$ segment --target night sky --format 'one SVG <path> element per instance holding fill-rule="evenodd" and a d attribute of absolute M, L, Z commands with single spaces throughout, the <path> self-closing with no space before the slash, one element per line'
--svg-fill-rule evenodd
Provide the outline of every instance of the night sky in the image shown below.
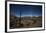
<path fill-rule="evenodd" d="M 42 16 L 42 6 L 38 5 L 26 5 L 14 4 L 10 4 L 10 11 L 11 15 L 18 16 L 19 18 L 20 14 L 20 10 L 21 12 L 21 16 Z"/>

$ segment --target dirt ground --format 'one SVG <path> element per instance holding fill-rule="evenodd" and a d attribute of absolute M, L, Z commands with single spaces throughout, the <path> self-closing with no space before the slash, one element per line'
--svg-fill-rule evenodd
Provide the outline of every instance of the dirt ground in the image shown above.
<path fill-rule="evenodd" d="M 22 17 L 20 21 L 20 18 L 18 18 L 13 16 L 11 17 L 10 18 L 10 27 L 11 29 L 16 28 L 31 28 L 38 27 L 42 27 L 42 17 Z"/>

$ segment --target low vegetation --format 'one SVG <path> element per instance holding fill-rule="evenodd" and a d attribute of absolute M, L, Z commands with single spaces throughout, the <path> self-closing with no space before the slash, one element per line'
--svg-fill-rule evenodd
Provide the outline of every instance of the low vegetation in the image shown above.
<path fill-rule="evenodd" d="M 21 18 L 14 16 L 10 16 L 10 27 L 11 29 L 18 28 L 31 28 L 38 27 L 42 27 L 42 17 L 41 16 L 37 17 L 21 17 Z"/>

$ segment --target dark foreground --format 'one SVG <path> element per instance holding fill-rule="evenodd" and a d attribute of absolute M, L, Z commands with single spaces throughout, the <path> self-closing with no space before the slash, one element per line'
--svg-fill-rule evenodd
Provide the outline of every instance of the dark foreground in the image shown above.
<path fill-rule="evenodd" d="M 21 17 L 21 19 L 18 17 L 14 16 L 10 16 L 10 29 L 19 28 L 33 28 L 38 27 L 42 27 L 42 17 L 41 16 L 37 17 Z"/>

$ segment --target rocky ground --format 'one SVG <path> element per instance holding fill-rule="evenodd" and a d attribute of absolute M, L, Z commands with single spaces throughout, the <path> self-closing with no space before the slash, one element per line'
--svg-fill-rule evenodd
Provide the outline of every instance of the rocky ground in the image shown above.
<path fill-rule="evenodd" d="M 38 27 L 42 27 L 42 17 L 41 16 L 39 17 L 21 17 L 21 20 L 19 17 L 11 16 L 10 19 L 10 27 L 11 29 L 16 28 L 31 28 Z"/>

